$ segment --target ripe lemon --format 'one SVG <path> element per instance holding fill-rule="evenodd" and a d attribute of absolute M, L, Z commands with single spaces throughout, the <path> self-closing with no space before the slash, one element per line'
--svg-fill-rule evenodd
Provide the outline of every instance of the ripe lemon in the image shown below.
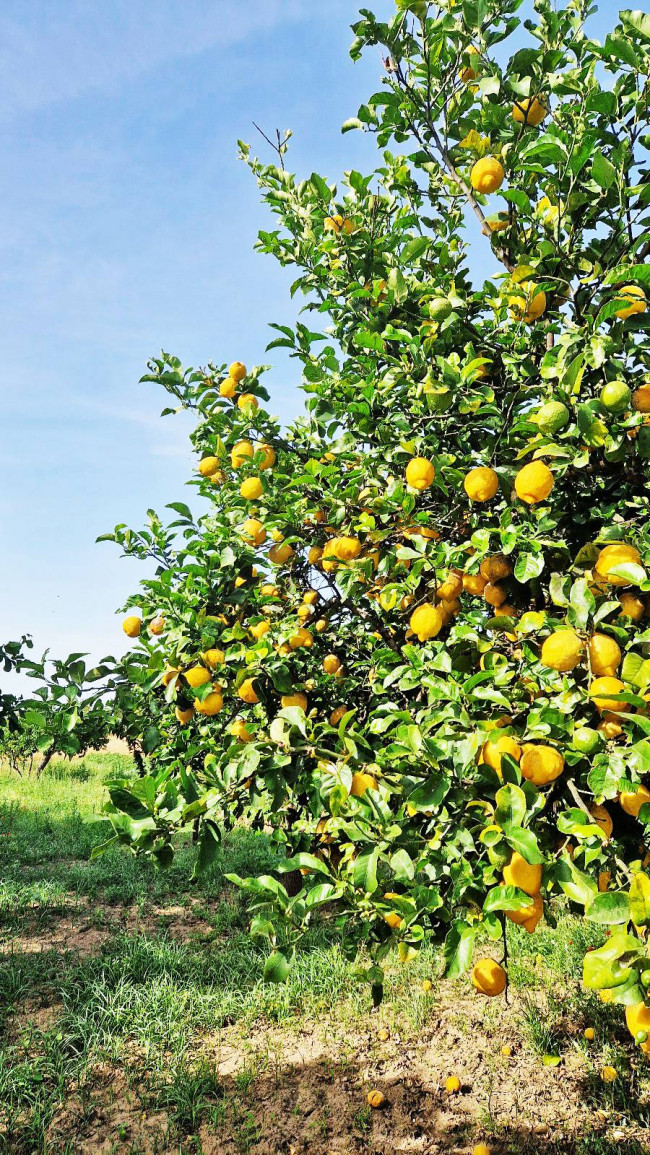
<path fill-rule="evenodd" d="M 213 669 L 217 666 L 225 663 L 225 652 L 216 648 L 211 648 L 202 653 L 201 657 L 204 663 L 209 667 Z"/>
<path fill-rule="evenodd" d="M 201 701 L 195 698 L 194 704 L 196 712 L 208 716 L 213 716 L 219 713 L 223 706 L 223 698 L 220 691 L 214 690 Z"/>
<path fill-rule="evenodd" d="M 468 84 L 477 78 L 478 73 L 476 69 L 470 65 L 466 65 L 459 73 L 459 77 L 463 83 Z M 479 54 L 478 50 L 475 46 L 471 45 L 465 50 L 465 56 L 478 56 Z"/>
<path fill-rule="evenodd" d="M 313 546 L 309 549 L 308 556 L 308 561 L 310 565 L 315 566 L 320 562 L 323 554 L 323 549 L 319 546 Z"/>
<path fill-rule="evenodd" d="M 247 372 L 246 367 L 241 361 L 235 361 L 230 366 L 228 370 L 228 376 L 238 383 L 245 378 Z"/>
<path fill-rule="evenodd" d="M 491 1152 L 487 1145 L 483 1143 L 479 1143 L 473 1147 L 473 1155 L 491 1155 Z"/>
<path fill-rule="evenodd" d="M 135 638 L 139 636 L 141 631 L 142 623 L 141 619 L 133 614 L 125 618 L 122 624 L 122 628 L 125 634 L 130 638 Z"/>
<path fill-rule="evenodd" d="M 251 477 L 243 481 L 240 488 L 240 493 L 243 499 L 251 501 L 259 499 L 263 491 L 263 487 L 259 478 Z"/>
<path fill-rule="evenodd" d="M 288 638 L 288 643 L 292 651 L 302 648 L 310 648 L 313 644 L 313 636 L 307 629 L 300 627 L 293 635 Z"/>
<path fill-rule="evenodd" d="M 259 520 L 253 518 L 247 520 L 240 526 L 239 533 L 246 542 L 255 546 L 259 546 L 263 544 L 266 539 L 266 530 Z"/>
<path fill-rule="evenodd" d="M 618 800 L 623 810 L 629 815 L 637 818 L 642 805 L 650 803 L 650 791 L 643 785 L 639 785 L 635 792 L 621 792 L 619 796 Z"/>
<path fill-rule="evenodd" d="M 542 316 L 546 310 L 547 300 L 545 292 L 537 289 L 536 285 L 531 281 L 521 282 L 520 288 L 522 292 L 508 297 L 508 304 L 511 312 L 515 319 L 522 320 L 527 324 L 532 324 Z"/>
<path fill-rule="evenodd" d="M 627 1006 L 625 1012 L 626 1022 L 628 1029 L 635 1040 L 637 1036 L 640 1032 L 646 1032 L 650 1035 L 650 1008 L 642 1002 L 630 1006 Z"/>
<path fill-rule="evenodd" d="M 255 691 L 252 677 L 244 680 L 239 688 L 238 693 L 239 698 L 248 704 L 255 704 L 259 702 L 259 699 Z"/>
<path fill-rule="evenodd" d="M 510 226 L 511 222 L 508 216 L 504 214 L 495 214 L 487 219 L 487 225 L 492 233 L 499 233 L 507 230 Z"/>
<path fill-rule="evenodd" d="M 600 1074 L 601 1080 L 606 1083 L 613 1083 L 618 1077 L 618 1072 L 611 1066 L 607 1065 L 602 1068 Z"/>
<path fill-rule="evenodd" d="M 546 499 L 549 495 L 553 487 L 554 481 L 552 472 L 543 462 L 536 460 L 524 466 L 517 474 L 515 480 L 515 491 L 519 499 L 527 504 L 535 504 Z"/>
<path fill-rule="evenodd" d="M 635 547 L 623 542 L 617 542 L 606 546 L 601 550 L 596 561 L 594 569 L 597 576 L 609 584 L 625 586 L 631 584 L 627 578 L 613 574 L 612 570 L 624 564 L 640 564 L 640 553 Z"/>
<path fill-rule="evenodd" d="M 641 620 L 645 613 L 645 604 L 640 597 L 627 590 L 620 595 L 619 601 L 621 606 L 621 611 L 619 617 L 624 616 L 628 617 L 633 621 L 637 622 Z"/>
<path fill-rule="evenodd" d="M 162 683 L 165 687 L 169 685 L 172 680 L 177 677 L 181 672 L 179 668 L 167 668 L 164 672 L 162 678 Z"/>
<path fill-rule="evenodd" d="M 499 485 L 496 471 L 488 467 L 475 467 L 466 474 L 464 481 L 464 489 L 470 500 L 477 502 L 485 502 L 490 500 L 497 494 Z"/>
<path fill-rule="evenodd" d="M 522 906 L 513 910 L 506 911 L 507 918 L 517 925 L 523 926 L 527 933 L 533 933 L 537 926 L 543 914 L 543 900 L 539 893 L 532 896 L 533 900 L 531 904 L 522 904 Z"/>
<path fill-rule="evenodd" d="M 603 734 L 607 741 L 612 741 L 619 737 L 623 734 L 623 728 L 615 715 L 609 714 L 597 725 L 597 731 Z"/>
<path fill-rule="evenodd" d="M 536 127 L 543 121 L 548 114 L 548 108 L 538 96 L 523 98 L 515 103 L 512 110 L 512 114 L 514 121 L 518 123 Z"/>
<path fill-rule="evenodd" d="M 261 639 L 270 629 L 270 624 L 266 621 L 262 621 L 254 624 L 250 627 L 250 632 L 254 639 L 257 640 Z"/>
<path fill-rule="evenodd" d="M 214 456 L 207 456 L 200 461 L 198 468 L 200 475 L 207 478 L 211 477 L 219 471 L 220 467 L 220 462 L 218 458 Z"/>
<path fill-rule="evenodd" d="M 323 661 L 323 669 L 326 674 L 336 674 L 341 668 L 341 663 L 338 657 L 333 654 L 328 654 Z"/>
<path fill-rule="evenodd" d="M 596 675 L 615 675 L 622 661 L 622 653 L 616 641 L 607 635 L 596 633 L 589 639 L 588 650 L 592 673 Z"/>
<path fill-rule="evenodd" d="M 231 463 L 233 468 L 239 468 L 244 463 L 246 459 L 254 457 L 254 448 L 250 441 L 243 440 L 235 444 L 231 452 Z"/>
<path fill-rule="evenodd" d="M 512 567 L 509 561 L 502 555 L 495 555 L 490 557 L 486 557 L 481 563 L 479 571 L 488 583 L 496 583 L 508 577 L 512 572 Z"/>
<path fill-rule="evenodd" d="M 373 1109 L 380 1109 L 386 1103 L 386 1099 L 383 1093 L 378 1090 L 373 1090 L 367 1093 L 367 1104 Z"/>
<path fill-rule="evenodd" d="M 462 579 L 463 585 L 463 589 L 467 592 L 475 596 L 481 596 L 487 584 L 486 578 L 479 574 L 464 574 Z"/>
<path fill-rule="evenodd" d="M 490 194 L 498 190 L 503 182 L 505 174 L 503 167 L 497 159 L 492 157 L 484 157 L 476 162 L 471 171 L 470 178 L 472 186 L 476 191 L 485 194 Z"/>
<path fill-rule="evenodd" d="M 436 591 L 436 596 L 438 600 L 452 601 L 457 598 L 461 592 L 463 587 L 462 574 L 458 571 L 451 571 L 448 577 L 438 587 Z"/>
<path fill-rule="evenodd" d="M 373 775 L 361 772 L 355 772 L 352 777 L 350 792 L 353 797 L 361 797 L 365 794 L 367 790 L 377 790 L 377 782 Z M 400 918 L 400 925 L 402 920 Z"/>
<path fill-rule="evenodd" d="M 392 911 L 383 915 L 384 921 L 393 929 L 400 929 L 403 924 L 404 920 L 397 912 Z"/>
<path fill-rule="evenodd" d="M 220 383 L 219 390 L 220 396 L 230 399 L 236 394 L 237 382 L 232 378 L 228 376 Z"/>
<path fill-rule="evenodd" d="M 632 404 L 635 411 L 645 414 L 650 413 L 650 381 L 638 387 L 632 395 Z"/>
<path fill-rule="evenodd" d="M 430 487 L 435 477 L 435 472 L 433 464 L 425 458 L 419 457 L 415 457 L 407 465 L 405 473 L 407 484 L 418 491 L 422 491 Z"/>
<path fill-rule="evenodd" d="M 446 1078 L 444 1086 L 446 1091 L 450 1094 L 456 1094 L 460 1092 L 461 1088 L 461 1082 L 457 1076 L 450 1076 Z"/>
<path fill-rule="evenodd" d="M 276 462 L 276 453 L 273 447 L 266 443 L 259 443 L 254 446 L 256 456 L 261 453 L 264 455 L 259 463 L 259 468 L 263 471 L 273 467 Z"/>
<path fill-rule="evenodd" d="M 629 284 L 616 289 L 615 293 L 616 299 L 629 302 L 629 304 L 618 309 L 614 315 L 619 319 L 624 320 L 635 314 L 643 313 L 646 309 L 646 298 L 644 290 L 639 286 L 635 284 Z"/>
<path fill-rule="evenodd" d="M 294 551 L 292 546 L 286 542 L 274 545 L 269 551 L 268 557 L 271 562 L 279 566 L 284 565 L 293 557 Z"/>
<path fill-rule="evenodd" d="M 184 709 L 177 707 L 175 709 L 175 716 L 177 720 L 181 725 L 185 725 L 190 721 L 194 714 L 194 709 L 191 707 Z"/>
<path fill-rule="evenodd" d="M 308 703 L 307 695 L 299 692 L 294 694 L 284 695 L 281 696 L 281 702 L 282 708 L 295 707 L 300 707 L 306 714 Z"/>
<path fill-rule="evenodd" d="M 484 744 L 480 753 L 480 762 L 489 766 L 500 776 L 502 755 L 507 754 L 511 756 L 515 762 L 519 762 L 522 752 L 521 746 L 510 735 L 501 735 L 494 740 L 490 738 Z"/>
<path fill-rule="evenodd" d="M 489 605 L 497 609 L 505 604 L 507 598 L 507 592 L 504 587 L 498 584 L 488 583 L 483 590 L 483 598 Z"/>
<path fill-rule="evenodd" d="M 248 743 L 254 740 L 253 736 L 247 728 L 245 722 L 241 719 L 236 719 L 232 724 L 230 728 L 230 734 L 243 743 Z"/>
<path fill-rule="evenodd" d="M 540 657 L 541 664 L 548 668 L 561 672 L 567 672 L 571 670 L 580 662 L 584 648 L 584 643 L 574 630 L 568 628 L 556 631 L 547 637 L 542 645 Z"/>
<path fill-rule="evenodd" d="M 533 898 L 540 891 L 542 879 L 542 866 L 529 864 L 518 852 L 514 852 L 509 862 L 503 869 L 504 884 L 517 887 Z"/>
<path fill-rule="evenodd" d="M 610 814 L 606 807 L 602 805 L 594 804 L 590 808 L 590 814 L 595 824 L 603 831 L 606 840 L 610 840 L 613 830 L 613 822 Z"/>
<path fill-rule="evenodd" d="M 361 552 L 362 546 L 359 539 L 351 536 L 344 536 L 340 537 L 335 537 L 330 543 L 329 550 L 334 557 L 343 562 L 351 561 L 357 558 Z"/>
<path fill-rule="evenodd" d="M 471 971 L 471 981 L 478 992 L 489 997 L 499 996 L 504 990 L 507 982 L 507 975 L 502 966 L 490 957 L 477 960 Z"/>
<path fill-rule="evenodd" d="M 203 666 L 198 665 L 188 669 L 184 673 L 185 679 L 192 688 L 196 688 L 207 683 L 210 679 L 210 672 Z"/>
<path fill-rule="evenodd" d="M 259 402 L 256 396 L 251 393 L 244 393 L 238 398 L 237 405 L 240 410 L 244 412 L 251 412 L 259 408 Z"/>
<path fill-rule="evenodd" d="M 624 713 L 630 711 L 630 704 L 626 702 L 620 702 L 610 696 L 625 692 L 625 684 L 616 677 L 604 676 L 595 679 L 591 684 L 589 690 L 589 695 L 597 709 L 601 712 L 610 712 L 614 714 Z"/>
<path fill-rule="evenodd" d="M 410 628 L 422 643 L 423 642 L 438 635 L 443 625 L 443 620 L 439 609 L 435 606 L 429 603 L 425 603 L 417 608 L 411 616 L 409 623 Z"/>
<path fill-rule="evenodd" d="M 562 754 L 552 747 L 542 744 L 526 744 L 523 748 L 520 764 L 522 775 L 529 781 L 538 786 L 543 786 L 555 780 L 562 772 L 564 768 L 564 758 Z"/>
<path fill-rule="evenodd" d="M 349 707 L 345 705 L 340 705 L 334 709 L 330 716 L 329 721 L 332 726 L 337 726 L 346 713 L 349 712 Z"/>
<path fill-rule="evenodd" d="M 159 636 L 164 632 L 165 624 L 165 619 L 163 615 L 160 615 L 153 619 L 149 624 L 148 629 L 150 634 L 154 636 Z"/>

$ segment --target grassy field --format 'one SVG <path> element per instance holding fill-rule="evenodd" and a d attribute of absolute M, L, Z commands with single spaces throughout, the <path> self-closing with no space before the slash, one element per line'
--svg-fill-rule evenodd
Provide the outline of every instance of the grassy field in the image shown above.
<path fill-rule="evenodd" d="M 0 774 L 0 1152 L 179 1153 L 282 1155 L 388 1155 L 393 1152 L 467 1154 L 481 1141 L 496 1155 L 544 1152 L 594 1155 L 637 1155 L 650 1149 L 643 1137 L 650 1118 L 650 1063 L 632 1047 L 619 1012 L 582 991 L 579 981 L 583 951 L 600 937 L 567 915 L 561 916 L 558 933 L 541 927 L 533 937 L 513 927 L 510 1002 L 481 1000 L 462 982 L 439 981 L 440 957 L 425 950 L 412 966 L 392 968 L 385 1003 L 373 1013 L 367 991 L 343 958 L 331 929 L 315 930 L 283 987 L 261 982 L 261 955 L 248 937 L 245 901 L 223 878 L 229 872 L 247 874 L 273 870 L 273 854 L 264 836 L 242 830 L 225 844 L 212 871 L 199 885 L 190 883 L 192 848 L 182 850 L 170 872 L 158 874 L 118 849 L 90 862 L 90 850 L 107 836 L 100 814 L 106 777 L 129 762 L 118 755 L 91 755 L 75 765 L 55 761 L 40 780 Z M 385 1109 L 371 1112 L 365 1098 L 371 1087 L 385 1092 Z M 443 1088 L 449 1073 L 461 1079 L 461 1093 L 450 1097 Z M 599 1078 L 604 1063 L 615 1067 L 620 1077 L 609 1086 Z M 596 1029 L 594 1043 L 583 1038 L 587 1025 Z"/>

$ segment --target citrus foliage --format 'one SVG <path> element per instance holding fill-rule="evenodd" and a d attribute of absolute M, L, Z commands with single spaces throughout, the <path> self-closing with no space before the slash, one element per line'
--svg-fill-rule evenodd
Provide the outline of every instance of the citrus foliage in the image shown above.
<path fill-rule="evenodd" d="M 271 829 L 285 852 L 284 871 L 302 871 L 302 890 L 269 876 L 237 881 L 252 895 L 252 933 L 269 941 L 268 978 L 285 978 L 294 948 L 322 903 L 336 915 L 350 958 L 366 947 L 368 978 L 380 998 L 384 957 L 393 947 L 408 962 L 428 935 L 445 936 L 449 974 L 468 968 L 479 928 L 497 942 L 513 922 L 532 932 L 560 893 L 603 928 L 603 946 L 585 959 L 585 983 L 628 1007 L 629 1029 L 643 1044 L 650 1011 L 642 1005 L 650 980 L 645 928 L 650 920 L 650 794 L 642 783 L 650 772 L 648 620 L 650 400 L 648 181 L 650 16 L 625 11 L 603 45 L 583 30 L 588 3 L 537 0 L 523 48 L 517 0 L 402 1 L 389 24 L 362 10 L 352 54 L 381 45 L 385 82 L 343 127 L 374 132 L 380 152 L 375 173 L 348 172 L 340 188 L 316 174 L 299 181 L 284 166 L 286 141 L 270 165 L 242 150 L 277 224 L 259 238 L 259 250 L 296 269 L 292 293 L 306 297 L 306 321 L 280 327 L 269 348 L 285 348 L 301 367 L 305 412 L 286 433 L 268 413 L 262 367 L 215 363 L 196 371 L 163 354 L 146 375 L 195 416 L 196 491 L 210 506 L 198 519 L 179 501 L 168 527 L 152 512 L 146 531 L 108 534 L 134 556 L 157 560 L 157 571 L 130 601 L 125 628 L 135 645 L 127 668 L 134 702 L 151 723 L 148 772 L 136 786 L 115 782 L 111 797 L 116 837 L 166 863 L 177 831 L 196 828 L 200 869 L 210 862 L 222 829 L 242 820 Z M 472 970 L 476 989 L 498 996 L 506 980 L 499 965 L 483 958 Z M 486 265 L 485 282 L 470 272 L 470 250 Z"/>

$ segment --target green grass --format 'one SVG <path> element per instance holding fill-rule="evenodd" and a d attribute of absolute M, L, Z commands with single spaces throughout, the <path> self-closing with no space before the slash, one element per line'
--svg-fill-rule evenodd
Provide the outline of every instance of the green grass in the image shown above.
<path fill-rule="evenodd" d="M 227 1124 L 237 1150 L 248 1151 L 258 1137 L 258 1124 L 247 1102 L 260 1070 L 244 1066 L 224 1088 L 204 1044 L 223 1027 L 238 1025 L 244 1039 L 253 1027 L 307 1027 L 335 1010 L 338 1023 L 361 1031 L 385 1021 L 406 1040 L 417 1039 L 430 1022 L 439 992 L 423 993 L 420 981 L 441 974 L 440 952 L 427 947 L 409 967 L 390 966 L 384 1005 L 373 1021 L 369 1019 L 369 992 L 341 953 L 334 929 L 326 923 L 312 931 L 283 986 L 262 982 L 263 953 L 248 937 L 245 898 L 224 881 L 230 871 L 243 875 L 273 871 L 274 853 L 265 835 L 239 829 L 225 840 L 210 873 L 198 884 L 190 882 L 193 848 L 183 847 L 170 870 L 161 874 L 119 848 L 89 862 L 90 849 L 107 837 L 106 823 L 99 818 L 107 776 L 128 769 L 128 759 L 93 755 L 78 764 L 53 763 L 41 779 L 22 780 L 0 773 L 0 937 L 10 949 L 0 970 L 0 1152 L 53 1152 L 46 1135 L 51 1120 L 74 1088 L 80 1111 L 92 1117 L 93 1064 L 109 1063 L 126 1076 L 142 1112 L 164 1112 L 172 1142 L 188 1142 L 178 1150 L 200 1150 L 195 1137 L 200 1124 L 218 1131 Z M 577 1051 L 585 1061 L 584 1100 L 642 1125 L 650 1122 L 647 1081 L 627 1036 L 620 1012 L 583 991 L 579 982 L 584 951 L 600 941 L 599 930 L 565 915 L 554 930 L 542 925 L 533 937 L 514 927 L 509 930 L 511 984 L 521 1000 L 520 1045 L 540 1059 L 552 1053 L 563 1064 Z M 60 948 L 37 952 L 20 944 L 42 940 L 66 923 L 107 932 L 98 948 L 84 955 Z M 164 908 L 183 906 L 201 923 L 182 938 L 169 934 Z M 458 982 L 459 1009 L 448 992 L 445 1014 L 462 1031 L 467 984 Z M 499 1033 L 503 1004 L 497 1000 L 482 1002 L 484 1028 Z M 362 1098 L 349 1122 L 357 1135 L 369 1134 L 374 1124 Z M 592 1146 L 570 1148 L 573 1155 L 609 1155 L 615 1148 L 595 1136 Z M 616 1067 L 622 1078 L 609 1088 L 598 1076 L 604 1062 Z M 618 1143 L 617 1155 L 637 1155 L 641 1147 Z M 586 1025 L 596 1028 L 596 1042 L 587 1045 L 583 1033 Z M 332 1078 L 346 1065 L 339 1055 L 332 1060 Z M 563 1150 L 550 1137 L 544 1146 L 551 1152 Z"/>

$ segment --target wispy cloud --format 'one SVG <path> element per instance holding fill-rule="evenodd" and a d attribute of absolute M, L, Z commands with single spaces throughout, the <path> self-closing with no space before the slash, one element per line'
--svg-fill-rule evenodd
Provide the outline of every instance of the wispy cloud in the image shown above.
<path fill-rule="evenodd" d="M 314 0 L 211 0 L 110 0 L 47 0 L 5 0 L 0 13 L 0 117 L 4 120 L 94 91 L 115 91 L 137 77 L 161 68 L 169 61 L 177 61 L 219 46 L 225 48 L 262 30 L 314 16 Z M 332 18 L 351 7 L 342 0 L 331 0 L 327 7 Z"/>

